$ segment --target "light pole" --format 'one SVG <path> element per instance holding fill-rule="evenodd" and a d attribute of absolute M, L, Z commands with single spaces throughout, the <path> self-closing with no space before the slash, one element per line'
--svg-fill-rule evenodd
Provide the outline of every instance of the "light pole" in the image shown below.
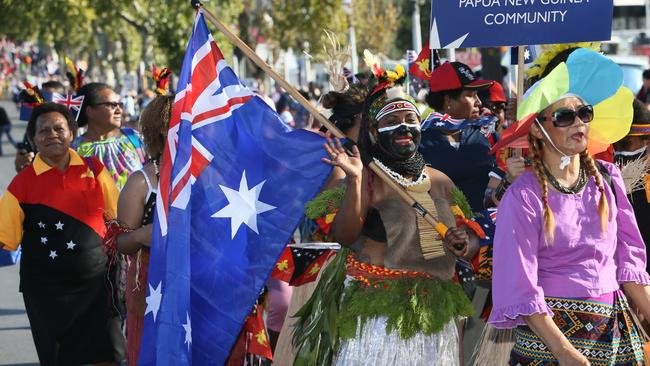
<path fill-rule="evenodd" d="M 649 34 L 650 32 L 650 0 L 646 0 L 645 3 L 645 24 L 646 34 Z"/>
<path fill-rule="evenodd" d="M 422 48 L 421 34 L 420 17 L 420 0 L 413 0 L 414 6 L 413 14 L 412 19 L 413 24 L 412 25 L 412 42 L 414 52 L 419 52 Z"/>
<path fill-rule="evenodd" d="M 353 7 L 352 0 L 343 0 L 343 8 L 344 12 L 348 15 L 349 29 L 349 40 L 351 56 L 351 69 L 353 74 L 356 75 L 358 72 L 358 58 L 356 44 L 356 38 L 354 26 L 353 21 Z"/>

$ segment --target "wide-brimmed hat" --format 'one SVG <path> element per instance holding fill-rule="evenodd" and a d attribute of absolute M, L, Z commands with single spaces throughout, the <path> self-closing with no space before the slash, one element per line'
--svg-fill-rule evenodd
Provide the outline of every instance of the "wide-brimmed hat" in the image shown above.
<path fill-rule="evenodd" d="M 633 115 L 632 103 L 634 98 L 632 91 L 623 86 L 623 73 L 620 67 L 610 59 L 596 52 L 582 48 L 574 51 L 568 58 L 566 63 L 561 63 L 556 67 L 545 77 L 533 85 L 525 94 L 518 108 L 517 115 L 519 121 L 513 124 L 504 131 L 499 142 L 490 151 L 495 152 L 504 147 L 524 148 L 528 147 L 527 137 L 529 129 L 539 113 L 552 104 L 568 96 L 577 96 L 594 107 L 594 118 L 590 123 L 590 129 L 588 141 L 588 150 L 590 154 L 596 154 L 606 150 L 609 145 L 621 139 L 629 133 Z"/>
<path fill-rule="evenodd" d="M 435 69 L 431 74 L 429 81 L 429 88 L 431 92 L 451 90 L 463 88 L 470 89 L 480 89 L 490 87 L 495 81 L 478 79 L 472 70 L 466 65 L 460 62 L 446 62 Z"/>

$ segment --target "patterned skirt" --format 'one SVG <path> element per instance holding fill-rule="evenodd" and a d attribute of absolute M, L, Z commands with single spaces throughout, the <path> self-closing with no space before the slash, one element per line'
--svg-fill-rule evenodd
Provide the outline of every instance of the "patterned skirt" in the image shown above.
<path fill-rule="evenodd" d="M 574 347 L 588 359 L 592 366 L 627 365 L 644 365 L 643 356 L 642 341 L 635 327 L 630 314 L 630 308 L 622 292 L 618 291 L 614 295 L 613 303 L 601 302 L 592 300 L 546 297 L 546 302 L 554 313 L 553 320 Z M 522 326 L 515 329 L 516 342 L 511 354 L 509 364 L 519 366 L 536 365 L 557 365 L 558 361 L 537 335 L 528 326 Z"/>

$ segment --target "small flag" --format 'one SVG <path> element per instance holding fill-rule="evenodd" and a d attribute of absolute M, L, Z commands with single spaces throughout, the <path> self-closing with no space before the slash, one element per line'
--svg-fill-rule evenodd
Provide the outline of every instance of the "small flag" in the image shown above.
<path fill-rule="evenodd" d="M 427 41 L 424 45 L 422 49 L 412 63 L 409 64 L 409 73 L 411 77 L 417 78 L 421 80 L 428 80 L 431 74 L 433 68 L 431 64 L 431 53 L 435 51 L 429 48 L 429 42 Z"/>
<path fill-rule="evenodd" d="M 533 62 L 536 57 L 535 46 L 523 46 L 524 48 L 524 64 L 528 64 Z M 513 65 L 517 65 L 518 63 L 518 51 L 519 47 L 512 47 L 511 50 L 511 59 L 510 64 Z"/>
<path fill-rule="evenodd" d="M 336 253 L 330 249 L 310 249 L 287 246 L 281 256 L 272 272 L 272 276 L 277 279 L 288 283 L 292 286 L 299 286 L 316 280 L 318 274 L 327 260 Z"/>
<path fill-rule="evenodd" d="M 450 115 L 432 111 L 422 124 L 422 129 L 424 130 L 430 128 L 447 130 L 452 131 L 461 130 L 471 126 L 477 126 L 481 127 L 493 124 L 499 120 L 497 116 L 490 114 L 486 114 L 475 120 L 457 119 L 452 118 Z"/>
<path fill-rule="evenodd" d="M 59 104 L 65 105 L 69 109 L 72 116 L 77 120 L 81 109 L 84 98 L 84 96 L 68 95 L 63 96 L 63 95 L 56 93 L 52 93 L 52 102 Z"/>
<path fill-rule="evenodd" d="M 29 103 L 31 102 L 21 101 L 20 105 L 19 120 L 24 121 L 29 121 L 33 109 L 41 103 L 37 102 Z M 53 94 L 48 92 L 43 91 L 39 91 L 40 95 L 44 102 L 51 102 L 53 98 Z"/>
<path fill-rule="evenodd" d="M 412 50 L 407 50 L 406 53 L 407 63 L 409 68 L 414 63 L 417 58 L 417 54 L 416 51 Z"/>

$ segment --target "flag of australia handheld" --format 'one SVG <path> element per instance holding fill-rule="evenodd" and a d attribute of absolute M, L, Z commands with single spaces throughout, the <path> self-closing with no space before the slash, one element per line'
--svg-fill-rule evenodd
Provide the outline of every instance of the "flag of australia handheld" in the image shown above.
<path fill-rule="evenodd" d="M 199 10 L 190 38 L 179 79 L 166 147 L 163 155 L 147 285 L 145 321 L 140 360 L 140 365 L 221 365 L 226 360 L 246 318 L 283 249 L 301 218 L 304 204 L 318 192 L 330 172 L 330 167 L 320 161 L 325 155 L 320 136 L 304 130 L 290 130 L 277 114 L 243 85 L 226 62 L 206 26 L 203 14 Z"/>

